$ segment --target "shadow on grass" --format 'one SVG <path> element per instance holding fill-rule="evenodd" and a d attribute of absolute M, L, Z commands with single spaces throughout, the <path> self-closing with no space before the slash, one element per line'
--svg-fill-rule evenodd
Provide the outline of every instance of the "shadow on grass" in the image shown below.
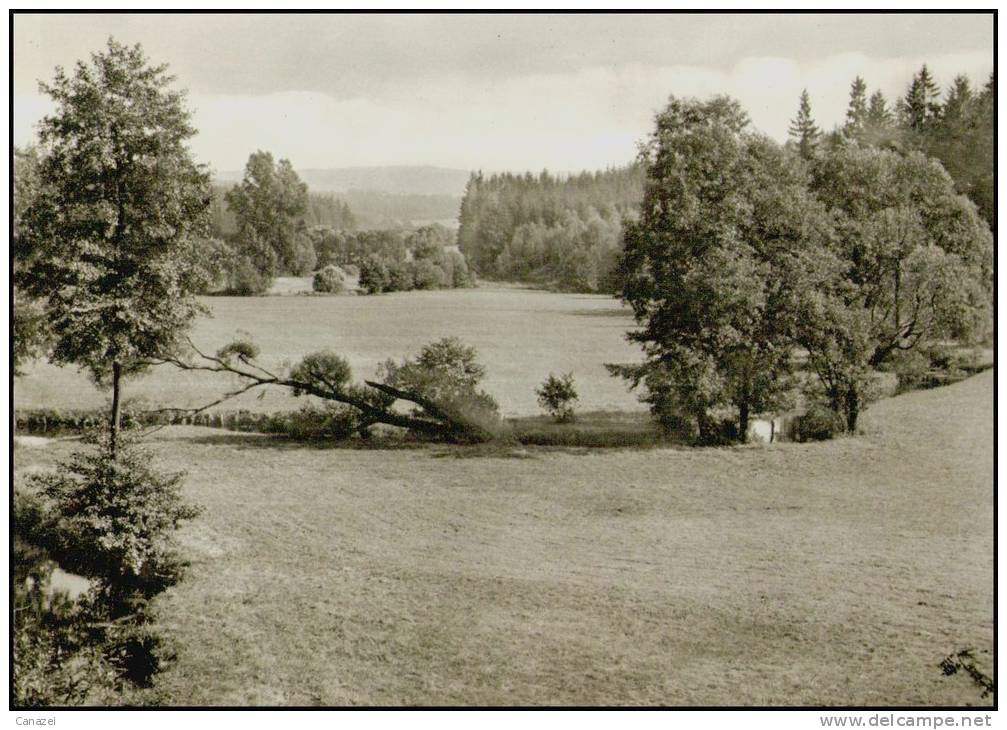
<path fill-rule="evenodd" d="M 369 439 L 360 439 L 356 438 L 337 440 L 300 440 L 282 435 L 224 431 L 205 427 L 193 427 L 213 432 L 205 435 L 183 435 L 173 436 L 173 440 L 181 440 L 192 444 L 226 446 L 239 449 L 262 450 L 301 450 L 305 449 L 324 450 L 355 450 L 362 451 L 421 450 L 441 444 L 397 438 L 377 437 Z"/>
<path fill-rule="evenodd" d="M 622 320 L 625 325 L 630 326 L 634 326 L 633 311 L 627 308 L 625 309 L 576 309 L 563 311 L 562 314 L 579 317 L 591 317 Z"/>
<path fill-rule="evenodd" d="M 166 440 L 177 440 L 200 445 L 224 446 L 240 450 L 305 450 L 404 451 L 422 452 L 431 458 L 489 458 L 534 459 L 541 454 L 557 452 L 580 455 L 599 450 L 633 450 L 663 448 L 688 448 L 686 444 L 667 437 L 654 424 L 646 413 L 624 412 L 595 412 L 582 414 L 572 423 L 556 423 L 544 416 L 509 419 L 507 436 L 494 441 L 475 444 L 454 444 L 422 439 L 414 436 L 391 432 L 377 433 L 366 439 L 356 438 L 337 440 L 300 440 L 280 434 L 225 431 L 203 427 L 186 427 L 186 431 L 165 434 Z M 206 432 L 192 433 L 195 428 Z"/>

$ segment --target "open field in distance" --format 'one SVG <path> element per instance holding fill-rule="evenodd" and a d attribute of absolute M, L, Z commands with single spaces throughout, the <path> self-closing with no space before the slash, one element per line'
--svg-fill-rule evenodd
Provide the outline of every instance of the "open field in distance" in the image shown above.
<path fill-rule="evenodd" d="M 611 296 L 562 294 L 507 287 L 487 288 L 409 292 L 375 296 L 292 297 L 204 297 L 214 316 L 197 321 L 192 340 L 205 352 L 214 352 L 241 332 L 250 333 L 262 350 L 262 363 L 275 368 L 311 352 L 330 347 L 349 359 L 357 380 L 372 376 L 379 363 L 390 357 L 397 359 L 415 354 L 422 345 L 445 336 L 456 336 L 477 348 L 488 373 L 483 385 L 499 402 L 504 416 L 539 414 L 534 388 L 551 372 L 573 371 L 581 395 L 580 410 L 639 410 L 643 407 L 622 381 L 611 377 L 603 367 L 606 362 L 639 361 L 640 350 L 624 340 L 624 333 L 634 325 L 630 312 Z M 142 398 L 149 406 L 193 407 L 212 401 L 235 385 L 230 376 L 180 371 L 163 365 L 125 385 L 126 399 Z M 43 363 L 28 367 L 29 374 L 16 382 L 15 402 L 18 407 L 86 408 L 105 406 L 108 397 L 74 368 L 59 368 Z M 274 389 L 259 401 L 254 391 L 221 407 L 271 411 L 300 407 L 302 400 L 291 398 L 287 389 Z"/>

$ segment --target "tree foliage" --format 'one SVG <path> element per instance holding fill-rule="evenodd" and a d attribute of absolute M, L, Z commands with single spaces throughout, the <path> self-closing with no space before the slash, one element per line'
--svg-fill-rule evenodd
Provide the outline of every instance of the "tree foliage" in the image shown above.
<path fill-rule="evenodd" d="M 818 384 L 808 392 L 841 416 L 850 432 L 856 428 L 859 415 L 870 399 L 876 371 L 900 353 L 948 340 L 971 342 L 991 335 L 993 239 L 973 203 L 956 192 L 954 183 L 938 162 L 919 152 L 882 150 L 855 139 L 818 150 L 805 161 L 748 130 L 746 117 L 737 103 L 723 97 L 701 102 L 673 99 L 657 119 L 657 127 L 642 155 L 648 178 L 639 222 L 627 226 L 622 262 L 623 298 L 632 305 L 640 328 L 627 336 L 644 347 L 644 364 L 610 368 L 645 389 L 645 398 L 664 425 L 712 442 L 729 435 L 744 439 L 750 414 L 785 408 L 795 387 L 793 353 L 798 347 L 807 353 L 805 366 Z M 859 103 L 867 88 L 860 79 L 853 85 L 856 111 L 846 132 L 859 138 L 870 130 L 870 105 L 861 120 Z M 884 98 L 875 98 L 874 111 L 883 120 Z M 957 95 L 967 98 L 963 84 Z"/>
<path fill-rule="evenodd" d="M 898 353 L 946 339 L 968 342 L 990 336 L 992 323 L 993 238 L 974 205 L 955 191 L 953 182 L 939 163 L 917 152 L 905 154 L 871 148 L 840 147 L 817 159 L 812 169 L 811 190 L 829 211 L 834 227 L 833 246 L 816 250 L 802 261 L 806 275 L 796 340 L 809 352 L 809 363 L 818 375 L 831 406 L 845 414 L 849 430 L 854 430 L 872 372 Z"/>
<path fill-rule="evenodd" d="M 110 39 L 105 51 L 93 54 L 89 63 L 79 62 L 71 76 L 59 68 L 53 81 L 40 87 L 55 103 L 55 111 L 39 123 L 38 189 L 21 215 L 15 256 L 20 262 L 15 280 L 20 290 L 41 303 L 51 341 L 50 358 L 57 363 L 84 366 L 98 382 L 113 381 L 113 403 L 117 403 L 119 376 L 140 369 L 146 359 L 170 351 L 201 309 L 193 294 L 204 286 L 205 270 L 197 263 L 193 246 L 204 232 L 209 195 L 209 176 L 192 158 L 185 141 L 194 135 L 182 92 L 172 90 L 166 66 L 150 66 L 139 46 L 127 47 Z"/>
<path fill-rule="evenodd" d="M 307 233 L 304 217 L 308 209 L 308 190 L 288 160 L 282 159 L 276 162 L 271 153 L 260 150 L 250 155 L 246 165 L 243 180 L 225 195 L 228 208 L 234 215 L 237 229 L 232 241 L 240 254 L 248 258 L 259 273 L 268 281 L 280 274 L 303 275 L 313 270 L 315 264 L 314 249 Z"/>
<path fill-rule="evenodd" d="M 959 74 L 954 79 L 941 100 L 941 89 L 928 67 L 924 64 L 913 78 L 903 96 L 891 105 L 877 89 L 867 98 L 867 82 L 859 76 L 852 82 L 846 120 L 842 127 L 826 136 L 829 149 L 850 142 L 903 152 L 916 150 L 939 160 L 954 181 L 957 191 L 968 196 L 978 207 L 981 215 L 992 230 L 994 223 L 995 196 L 993 181 L 994 153 L 994 114 L 995 92 L 993 75 L 981 88 L 975 88 L 967 76 Z"/>
<path fill-rule="evenodd" d="M 784 150 L 749 130 L 747 117 L 735 100 L 718 97 L 704 102 L 673 98 L 657 118 L 656 129 L 643 153 L 648 179 L 639 221 L 627 227 L 622 268 L 624 299 L 631 304 L 640 328 L 627 336 L 642 346 L 647 360 L 640 366 L 616 366 L 613 371 L 628 378 L 634 386 L 644 384 L 655 415 L 670 427 L 687 429 L 706 442 L 718 438 L 718 414 L 730 414 L 743 438 L 750 415 L 782 406 L 791 367 L 790 329 L 793 316 L 791 280 L 795 255 L 818 236 L 815 204 L 806 193 L 802 169 Z"/>

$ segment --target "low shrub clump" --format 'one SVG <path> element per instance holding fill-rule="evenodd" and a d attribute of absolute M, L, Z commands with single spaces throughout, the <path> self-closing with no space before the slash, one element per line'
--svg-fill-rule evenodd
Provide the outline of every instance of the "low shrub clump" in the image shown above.
<path fill-rule="evenodd" d="M 834 410 L 823 404 L 813 404 L 803 415 L 795 419 L 793 436 L 794 440 L 801 442 L 829 440 L 845 432 L 845 423 L 843 417 Z"/>
<path fill-rule="evenodd" d="M 313 291 L 320 293 L 337 294 L 345 291 L 345 285 L 343 272 L 337 267 L 333 265 L 328 265 L 315 273 L 312 284 Z"/>
<path fill-rule="evenodd" d="M 358 411 L 346 405 L 335 403 L 327 403 L 319 405 L 312 403 L 306 403 L 297 411 L 278 417 L 277 432 L 294 439 L 307 441 L 320 440 L 335 441 L 347 439 L 359 432 L 366 433 L 363 422 Z"/>

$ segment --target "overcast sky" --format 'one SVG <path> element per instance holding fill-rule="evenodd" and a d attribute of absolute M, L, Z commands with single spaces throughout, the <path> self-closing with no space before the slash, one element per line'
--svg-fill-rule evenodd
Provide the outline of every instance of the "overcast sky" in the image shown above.
<path fill-rule="evenodd" d="M 892 99 L 902 93 L 916 70 L 926 61 L 943 88 L 960 72 L 983 84 L 993 67 L 993 15 L 178 15 L 16 15 L 14 22 L 15 143 L 24 144 L 32 139 L 34 123 L 51 108 L 38 91 L 37 80 L 51 80 L 56 65 L 68 66 L 103 46 L 109 34 L 121 42 L 141 42 L 152 61 L 168 63 L 189 96 L 199 134 L 191 144 L 198 158 L 219 170 L 240 170 L 251 151 L 264 148 L 302 168 L 412 164 L 491 170 L 590 170 L 628 162 L 669 94 L 703 97 L 722 92 L 741 100 L 757 128 L 783 142 L 802 87 L 809 89 L 815 118 L 826 129 L 842 121 L 850 81 L 858 73 Z"/>

